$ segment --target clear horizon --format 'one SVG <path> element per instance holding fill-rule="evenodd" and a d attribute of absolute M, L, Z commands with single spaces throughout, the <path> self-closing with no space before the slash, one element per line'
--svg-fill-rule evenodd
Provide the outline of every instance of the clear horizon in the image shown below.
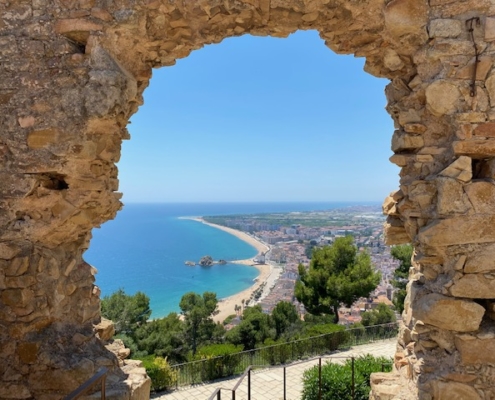
<path fill-rule="evenodd" d="M 363 71 L 364 60 L 334 53 L 326 47 L 315 31 L 299 31 L 286 39 L 246 36 L 226 39 L 220 44 L 210 45 L 192 52 L 187 58 L 178 60 L 175 66 L 154 70 L 150 86 L 144 92 L 144 103 L 128 125 L 132 140 L 124 142 L 119 170 L 120 186 L 124 203 L 272 202 L 380 202 L 392 191 L 398 188 L 398 168 L 387 160 L 391 156 L 390 141 L 394 130 L 392 119 L 384 109 L 386 103 L 384 88 L 389 81 L 373 77 Z M 366 196 L 367 200 L 354 200 Z"/>

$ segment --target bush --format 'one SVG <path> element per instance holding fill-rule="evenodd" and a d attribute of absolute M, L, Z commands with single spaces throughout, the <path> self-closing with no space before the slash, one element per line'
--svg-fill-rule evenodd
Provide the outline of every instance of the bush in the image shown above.
<path fill-rule="evenodd" d="M 344 365 L 329 363 L 322 366 L 322 396 L 321 400 L 352 400 L 352 360 L 348 359 Z M 387 359 L 383 357 L 376 358 L 370 355 L 366 355 L 355 359 L 354 368 L 354 373 L 355 387 L 354 385 L 355 400 L 368 400 L 370 388 L 369 383 L 371 373 L 382 371 L 382 364 L 384 367 L 384 371 L 391 371 L 391 359 Z M 303 389 L 302 400 L 317 400 L 319 391 L 319 376 L 318 365 L 304 372 L 303 381 Z"/>
<path fill-rule="evenodd" d="M 242 350 L 242 346 L 238 346 L 231 344 L 214 344 L 199 348 L 194 359 L 200 361 L 191 365 L 196 371 L 193 372 L 201 374 L 201 381 L 207 381 L 229 376 L 234 375 L 241 360 L 241 355 L 239 354 Z"/>
<path fill-rule="evenodd" d="M 172 387 L 176 384 L 177 380 L 177 372 L 171 367 L 166 358 L 152 356 L 148 356 L 141 359 L 148 375 L 151 379 L 151 391 L 160 391 L 168 389 Z"/>

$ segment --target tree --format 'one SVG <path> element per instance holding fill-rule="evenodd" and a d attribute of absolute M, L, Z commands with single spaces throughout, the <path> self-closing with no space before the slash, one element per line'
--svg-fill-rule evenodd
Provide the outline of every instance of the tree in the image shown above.
<path fill-rule="evenodd" d="M 194 354 L 196 353 L 198 342 L 211 338 L 217 328 L 211 317 L 218 313 L 217 307 L 218 301 L 215 293 L 211 292 L 204 292 L 202 296 L 193 292 L 189 292 L 182 296 L 179 306 L 184 317 L 185 327 L 185 333 Z"/>
<path fill-rule="evenodd" d="M 170 362 L 175 363 L 185 362 L 187 355 L 184 337 L 185 324 L 176 313 L 171 313 L 163 318 L 153 320 L 139 327 L 135 333 L 137 344 L 140 351 L 144 351 L 148 354 L 153 354 L 157 356 L 164 357 Z"/>
<path fill-rule="evenodd" d="M 133 336 L 135 331 L 140 325 L 145 324 L 151 315 L 151 310 L 149 306 L 150 298 L 140 291 L 133 295 L 127 295 L 122 288 L 109 296 L 105 296 L 101 302 L 101 314 L 114 322 L 116 333 L 122 333 Z"/>
<path fill-rule="evenodd" d="M 272 312 L 272 320 L 275 327 L 277 340 L 292 324 L 298 322 L 299 318 L 296 308 L 293 304 L 285 301 L 279 301 L 276 305 Z"/>
<path fill-rule="evenodd" d="M 303 303 L 309 313 L 318 315 L 325 314 L 334 314 L 335 324 L 339 322 L 338 311 L 341 303 L 349 307 L 360 297 L 368 297 L 371 291 L 375 289 L 380 281 L 381 273 L 373 271 L 369 254 L 365 252 L 358 252 L 351 236 L 337 238 L 332 245 L 314 249 L 308 270 L 300 263 L 299 268 L 300 280 L 296 283 L 295 292 L 296 298 Z"/>
<path fill-rule="evenodd" d="M 395 315 L 392 309 L 383 303 L 379 303 L 376 309 L 362 313 L 362 324 L 365 326 L 379 325 L 394 322 L 396 319 Z"/>
<path fill-rule="evenodd" d="M 392 280 L 392 284 L 397 290 L 393 300 L 394 305 L 398 313 L 402 314 L 404 307 L 404 300 L 406 296 L 406 287 L 408 280 L 409 272 L 413 252 L 413 248 L 411 244 L 407 244 L 403 245 L 398 245 L 391 248 L 391 256 L 400 262 L 399 267 L 394 272 L 394 279 Z"/>
<path fill-rule="evenodd" d="M 249 307 L 244 310 L 242 322 L 239 325 L 227 332 L 226 339 L 229 342 L 238 345 L 243 345 L 244 350 L 250 350 L 255 348 L 257 343 L 261 344 L 268 338 L 272 338 L 276 335 L 273 329 L 272 329 L 270 316 L 262 312 L 260 304 L 253 307 Z"/>

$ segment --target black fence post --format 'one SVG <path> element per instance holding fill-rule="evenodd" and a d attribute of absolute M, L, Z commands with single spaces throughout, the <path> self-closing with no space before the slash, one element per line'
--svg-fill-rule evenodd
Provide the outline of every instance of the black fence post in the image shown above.
<path fill-rule="evenodd" d="M 217 400 L 221 400 L 221 390 L 222 389 L 218 390 L 217 395 Z"/>
<path fill-rule="evenodd" d="M 251 400 L 251 369 L 249 369 L 248 372 L 248 400 Z"/>
<path fill-rule="evenodd" d="M 351 383 L 351 390 L 352 400 L 355 400 L 355 361 L 354 357 L 351 357 L 352 368 Z"/>
<path fill-rule="evenodd" d="M 322 366 L 322 360 L 320 356 L 319 361 L 319 382 L 318 395 L 318 399 L 321 400 L 322 392 L 322 370 L 321 372 Z"/>
<path fill-rule="evenodd" d="M 286 400 L 286 368 L 284 365 L 283 370 L 283 400 Z"/>
<path fill-rule="evenodd" d="M 232 400 L 235 400 L 236 396 L 235 395 L 235 391 L 233 388 L 232 393 Z"/>

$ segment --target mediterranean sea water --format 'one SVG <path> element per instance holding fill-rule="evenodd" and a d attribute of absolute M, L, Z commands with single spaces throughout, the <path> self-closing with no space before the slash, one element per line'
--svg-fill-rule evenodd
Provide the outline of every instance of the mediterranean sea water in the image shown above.
<path fill-rule="evenodd" d="M 150 298 L 153 319 L 162 317 L 173 311 L 180 312 L 179 301 L 184 294 L 191 291 L 202 294 L 205 290 L 216 292 L 219 299 L 247 289 L 258 275 L 258 271 L 253 267 L 235 264 L 217 265 L 209 267 L 191 267 L 184 264 L 185 260 L 198 261 L 202 256 L 209 255 L 215 259 L 235 260 L 253 258 L 257 252 L 251 245 L 223 231 L 195 221 L 178 218 L 186 216 L 197 216 L 323 210 L 358 204 L 359 203 L 189 203 L 177 204 L 168 203 L 164 204 L 127 204 L 114 220 L 107 222 L 99 229 L 94 229 L 90 249 L 83 255 L 86 261 L 97 268 L 96 284 L 100 287 L 103 296 L 109 295 L 121 287 L 128 295 L 140 291 L 146 293 Z"/>

